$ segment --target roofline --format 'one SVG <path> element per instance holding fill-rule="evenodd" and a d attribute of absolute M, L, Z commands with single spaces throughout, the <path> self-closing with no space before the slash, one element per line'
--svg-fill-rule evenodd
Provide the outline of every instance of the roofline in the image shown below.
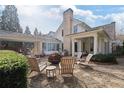
<path fill-rule="evenodd" d="M 90 28 L 91 28 L 88 24 L 76 18 L 72 18 L 74 19 L 81 22 L 80 24 L 83 23 L 89 27 Z"/>
<path fill-rule="evenodd" d="M 94 30 L 90 30 L 82 32 L 75 33 L 66 35 L 66 36 L 77 35 L 75 34 L 87 33 L 93 32 L 97 32 L 102 30 L 103 32 L 103 29 L 98 29 Z"/>
<path fill-rule="evenodd" d="M 63 12 L 63 14 L 70 10 L 73 12 L 74 11 L 70 8 L 69 8 Z"/>
<path fill-rule="evenodd" d="M 113 22 L 106 24 L 94 27 L 92 29 L 99 27 L 107 26 L 108 25 L 113 23 L 117 23 L 113 21 Z"/>
<path fill-rule="evenodd" d="M 63 24 L 63 20 L 62 22 L 58 27 L 55 33 L 59 31 L 58 30 L 61 26 Z"/>

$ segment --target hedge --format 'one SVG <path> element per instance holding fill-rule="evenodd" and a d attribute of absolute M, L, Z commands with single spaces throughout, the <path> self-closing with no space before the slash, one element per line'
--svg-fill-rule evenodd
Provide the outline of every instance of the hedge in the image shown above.
<path fill-rule="evenodd" d="M 22 88 L 27 87 L 27 58 L 23 55 L 13 51 L 5 50 L 0 50 L 0 87 L 3 88 Z"/>
<path fill-rule="evenodd" d="M 107 63 L 110 64 L 108 63 L 113 64 L 117 64 L 116 57 L 112 54 L 95 54 L 97 55 L 93 55 L 93 58 L 92 56 L 91 61 L 96 62 L 103 63 Z"/>

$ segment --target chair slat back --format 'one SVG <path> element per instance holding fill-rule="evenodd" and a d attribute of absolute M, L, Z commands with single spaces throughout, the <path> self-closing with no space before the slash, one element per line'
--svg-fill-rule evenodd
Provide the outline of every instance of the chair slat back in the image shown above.
<path fill-rule="evenodd" d="M 29 65 L 32 71 L 35 71 L 40 72 L 40 71 L 37 60 L 35 59 L 37 58 L 28 58 Z"/>
<path fill-rule="evenodd" d="M 93 55 L 94 54 L 88 54 L 88 56 L 87 56 L 85 61 L 88 62 L 89 62 Z"/>
<path fill-rule="evenodd" d="M 61 67 L 61 74 L 73 74 L 74 65 L 75 63 L 75 59 L 73 58 L 67 57 L 63 57 L 65 58 L 62 58 L 60 63 Z"/>
<path fill-rule="evenodd" d="M 77 54 L 77 58 L 79 58 L 80 60 L 82 53 L 83 52 L 78 52 Z"/>

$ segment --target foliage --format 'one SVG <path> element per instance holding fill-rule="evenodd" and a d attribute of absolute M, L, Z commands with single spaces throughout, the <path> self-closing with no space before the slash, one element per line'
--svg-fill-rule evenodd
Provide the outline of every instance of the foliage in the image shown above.
<path fill-rule="evenodd" d="M 35 36 L 38 36 L 38 32 L 37 28 L 35 28 L 34 33 Z"/>
<path fill-rule="evenodd" d="M 116 56 L 120 56 L 124 55 L 124 47 L 122 46 L 116 46 L 116 51 L 115 51 L 112 53 Z"/>
<path fill-rule="evenodd" d="M 1 29 L 7 31 L 17 32 L 22 33 L 22 29 L 19 23 L 19 20 L 17 12 L 17 8 L 13 5 L 6 5 L 4 10 L 2 12 L 2 17 L 1 15 L 2 20 L 1 25 L 2 23 Z"/>
<path fill-rule="evenodd" d="M 57 53 L 52 53 L 54 54 L 49 55 L 48 60 L 50 62 L 53 64 L 58 64 L 61 60 L 61 55 Z"/>
<path fill-rule="evenodd" d="M 98 54 L 94 55 L 91 59 L 91 61 L 95 62 L 108 63 L 117 64 L 116 57 L 112 54 Z"/>
<path fill-rule="evenodd" d="M 31 32 L 28 26 L 27 25 L 24 33 L 27 34 L 31 34 Z"/>
<path fill-rule="evenodd" d="M 27 87 L 27 58 L 23 55 L 13 51 L 5 50 L 0 50 L 0 87 L 10 88 L 21 87 L 21 88 L 23 87 Z"/>

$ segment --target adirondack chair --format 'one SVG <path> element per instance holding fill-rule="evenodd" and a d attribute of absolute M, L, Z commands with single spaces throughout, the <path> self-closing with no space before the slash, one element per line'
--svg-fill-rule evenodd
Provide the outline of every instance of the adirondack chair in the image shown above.
<path fill-rule="evenodd" d="M 91 58 L 92 58 L 93 54 L 88 54 L 86 58 L 82 58 L 82 60 L 81 61 L 77 61 L 77 64 L 80 64 L 89 63 Z"/>
<path fill-rule="evenodd" d="M 73 76 L 74 65 L 75 63 L 75 59 L 71 57 L 63 57 L 61 60 L 61 61 L 59 65 L 59 73 L 62 74 L 71 74 Z"/>
<path fill-rule="evenodd" d="M 77 55 L 76 61 L 77 60 L 78 61 L 82 61 L 81 54 L 82 56 L 82 52 L 78 52 Z"/>
<path fill-rule="evenodd" d="M 28 58 L 28 62 L 31 70 L 30 74 L 33 70 L 34 71 L 38 72 L 39 75 L 40 73 L 41 72 L 46 68 L 47 64 L 48 63 L 45 63 L 41 65 L 39 65 L 36 58 Z"/>
<path fill-rule="evenodd" d="M 85 62 L 89 62 L 93 55 L 94 54 L 88 54 L 88 55 L 85 60 Z"/>

